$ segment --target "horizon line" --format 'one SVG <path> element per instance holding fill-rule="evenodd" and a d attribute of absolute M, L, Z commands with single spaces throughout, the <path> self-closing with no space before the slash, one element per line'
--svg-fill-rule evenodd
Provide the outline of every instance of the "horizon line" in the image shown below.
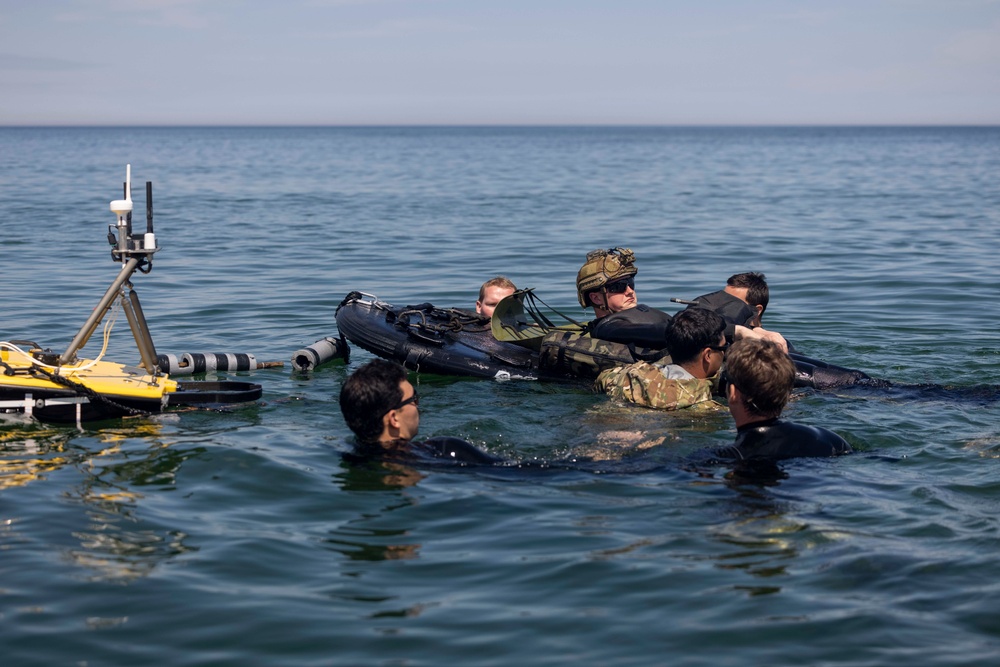
<path fill-rule="evenodd" d="M 806 122 L 784 123 L 278 123 L 266 122 L 254 123 L 244 122 L 222 123 L 213 122 L 197 123 L 178 122 L 177 123 L 9 123 L 0 122 L 0 128 L 107 128 L 231 128 L 235 127 L 254 128 L 470 128 L 987 128 L 1000 127 L 1000 122 L 982 123 L 886 123 L 882 122 L 862 123 L 812 123 Z"/>

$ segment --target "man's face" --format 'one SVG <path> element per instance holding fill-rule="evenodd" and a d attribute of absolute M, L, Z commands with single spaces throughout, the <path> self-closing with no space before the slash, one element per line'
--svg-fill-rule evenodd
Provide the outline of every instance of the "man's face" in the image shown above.
<path fill-rule="evenodd" d="M 402 439 L 409 440 L 417 436 L 420 419 L 419 409 L 416 401 L 412 400 L 416 393 L 415 389 L 408 380 L 403 380 L 399 386 L 403 393 L 401 401 L 402 407 L 396 409 L 395 411 L 398 422 L 399 436 Z"/>
<path fill-rule="evenodd" d="M 592 294 L 592 299 L 595 304 L 611 313 L 615 313 L 630 309 L 637 305 L 637 300 L 634 288 L 634 280 L 631 276 L 605 284 L 604 293 L 596 292 Z"/>
<path fill-rule="evenodd" d="M 716 346 L 710 349 L 711 359 L 709 370 L 708 377 L 714 377 L 722 368 L 728 346 L 724 335 L 723 334 Z"/>
<path fill-rule="evenodd" d="M 476 312 L 486 317 L 492 317 L 494 310 L 501 300 L 514 293 L 513 289 L 496 286 L 486 287 L 484 299 L 476 301 Z"/>

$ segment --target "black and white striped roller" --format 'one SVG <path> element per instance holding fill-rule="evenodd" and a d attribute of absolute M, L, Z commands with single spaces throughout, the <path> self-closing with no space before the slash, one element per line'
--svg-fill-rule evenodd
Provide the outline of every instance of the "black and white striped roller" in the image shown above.
<path fill-rule="evenodd" d="M 259 366 L 256 358 L 253 354 L 245 353 L 186 353 L 181 355 L 165 354 L 158 355 L 157 362 L 161 370 L 171 375 L 186 375 L 201 374 L 216 371 L 247 371 L 256 370 Z"/>

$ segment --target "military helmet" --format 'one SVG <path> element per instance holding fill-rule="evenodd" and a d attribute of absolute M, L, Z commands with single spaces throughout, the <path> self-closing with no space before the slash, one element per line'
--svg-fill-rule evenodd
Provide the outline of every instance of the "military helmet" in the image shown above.
<path fill-rule="evenodd" d="M 586 261 L 578 272 L 577 281 L 578 300 L 585 309 L 591 305 L 587 301 L 587 294 L 619 279 L 636 275 L 637 269 L 634 264 L 635 258 L 633 251 L 627 248 L 616 247 L 608 250 L 595 250 L 587 254 Z"/>

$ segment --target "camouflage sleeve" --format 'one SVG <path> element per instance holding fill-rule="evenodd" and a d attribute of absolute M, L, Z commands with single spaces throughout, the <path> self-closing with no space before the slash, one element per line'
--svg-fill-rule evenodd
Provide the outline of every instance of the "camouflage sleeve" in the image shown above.
<path fill-rule="evenodd" d="M 667 379 L 656 365 L 644 362 L 639 362 L 603 371 L 598 377 L 595 385 L 598 391 L 606 393 L 613 398 L 631 402 L 641 406 L 666 410 L 675 410 L 689 407 L 699 403 L 712 400 L 712 381 L 699 379 Z"/>

